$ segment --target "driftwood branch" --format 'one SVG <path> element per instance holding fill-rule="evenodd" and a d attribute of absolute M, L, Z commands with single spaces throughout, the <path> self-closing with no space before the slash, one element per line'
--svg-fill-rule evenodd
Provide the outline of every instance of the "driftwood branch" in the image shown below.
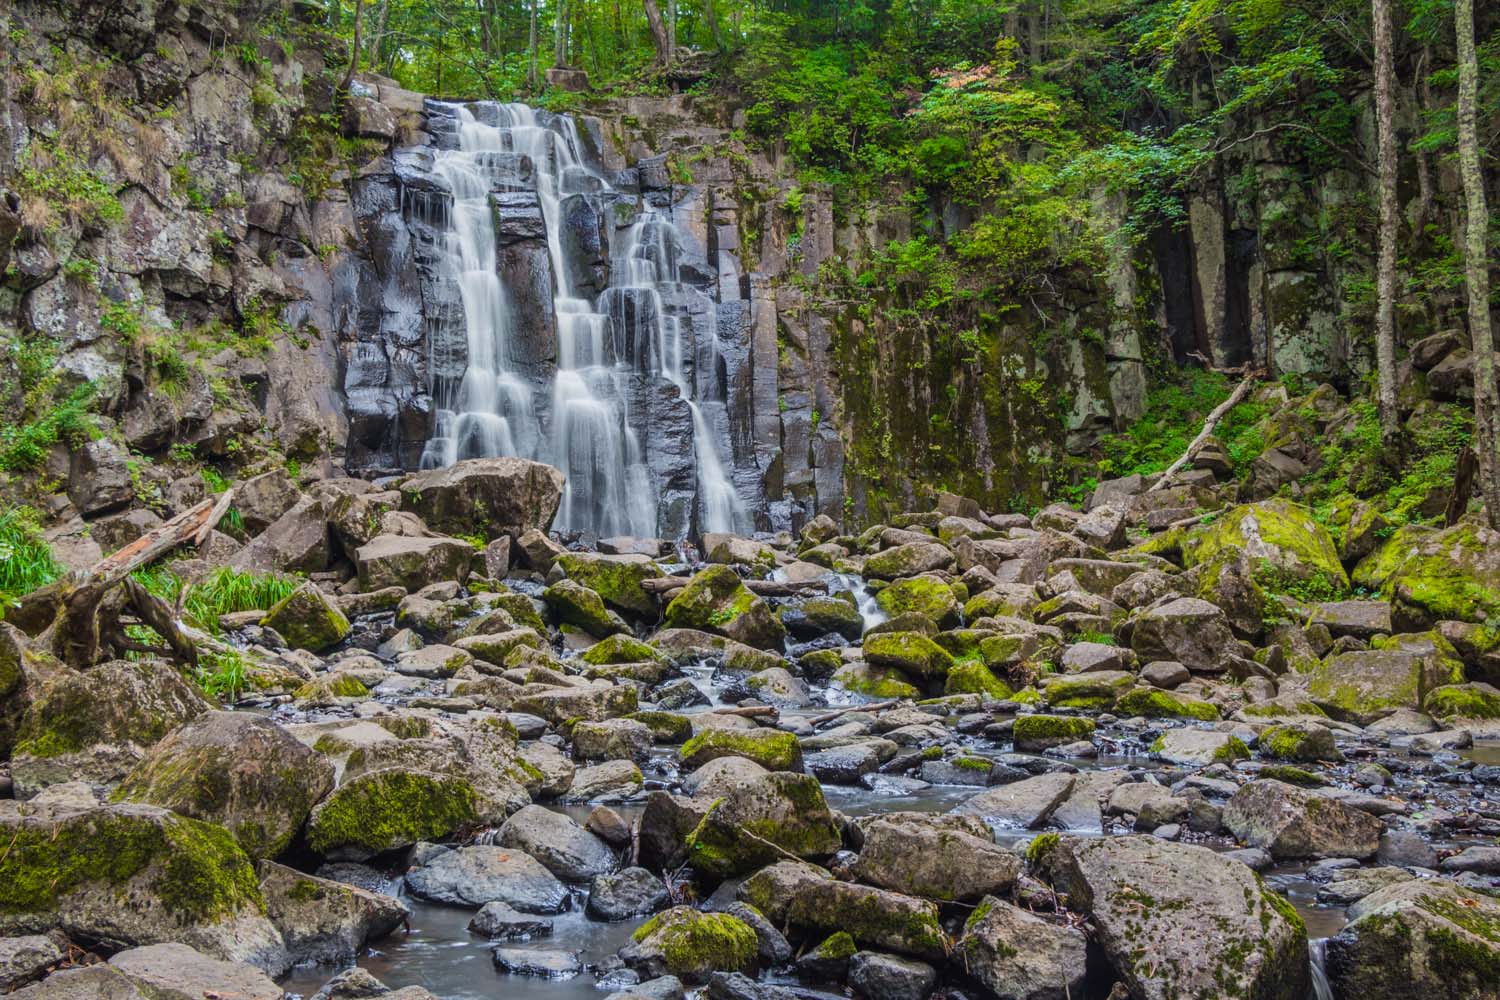
<path fill-rule="evenodd" d="M 898 699 L 879 702 L 848 706 L 811 718 L 808 722 L 814 726 L 837 719 L 847 714 L 858 712 L 877 713 L 896 707 L 902 703 Z"/>
<path fill-rule="evenodd" d="M 1228 398 L 1216 407 L 1207 417 L 1202 428 L 1181 456 L 1164 472 L 1159 480 L 1147 492 L 1165 489 L 1176 475 L 1196 454 L 1213 431 L 1222 418 L 1248 394 L 1251 388 L 1260 379 L 1261 371 L 1253 370 L 1248 373 Z"/>
<path fill-rule="evenodd" d="M 773 706 L 743 706 L 741 707 L 719 707 L 711 710 L 713 714 L 729 715 L 748 718 L 779 718 L 779 711 Z"/>
<path fill-rule="evenodd" d="M 793 583 L 767 580 L 742 580 L 743 585 L 754 594 L 761 596 L 787 597 L 813 593 L 827 593 L 826 585 L 820 582 Z M 672 576 L 642 579 L 641 585 L 647 592 L 660 595 L 685 587 L 690 581 L 690 577 Z"/>

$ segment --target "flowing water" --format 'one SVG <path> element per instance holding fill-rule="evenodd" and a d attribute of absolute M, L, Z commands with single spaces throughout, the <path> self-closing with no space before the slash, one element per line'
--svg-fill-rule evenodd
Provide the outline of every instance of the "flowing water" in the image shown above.
<path fill-rule="evenodd" d="M 466 355 L 462 378 L 433 376 L 434 429 L 421 458 L 422 468 L 437 468 L 468 458 L 510 455 L 548 462 L 565 472 L 565 492 L 554 528 L 603 535 L 664 535 L 658 483 L 654 480 L 649 451 L 676 443 L 644 439 L 649 417 L 640 411 L 662 387 L 687 409 L 685 426 L 669 433 L 691 435 L 696 527 L 702 531 L 749 531 L 751 519 L 726 470 L 727 436 L 714 427 L 725 406 L 715 374 L 721 362 L 713 311 L 707 311 L 705 337 L 666 301 L 683 293 L 682 234 L 665 210 L 636 204 L 585 161 L 576 122 L 568 116 L 544 115 L 522 104 L 444 105 L 457 120 L 457 148 L 434 151 L 432 174 L 452 192 L 443 258 L 460 293 Z M 507 208 L 527 207 L 533 192 L 545 233 L 546 259 L 530 261 L 521 275 L 507 269 L 499 248 L 530 230 L 502 221 Z M 608 285 L 592 299 L 588 263 L 564 233 L 591 226 L 608 230 Z M 542 331 L 523 329 L 516 302 L 550 280 L 551 317 Z M 608 226 L 623 205 L 635 218 L 626 226 Z"/>

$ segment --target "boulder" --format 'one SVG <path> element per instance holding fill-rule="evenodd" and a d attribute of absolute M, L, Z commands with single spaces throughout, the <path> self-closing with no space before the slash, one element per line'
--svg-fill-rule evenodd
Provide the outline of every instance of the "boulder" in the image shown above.
<path fill-rule="evenodd" d="M 1226 669 L 1225 653 L 1235 648 L 1234 637 L 1224 612 L 1212 603 L 1196 598 L 1178 598 L 1161 605 L 1149 607 L 1135 618 L 1131 634 L 1131 647 L 1141 661 L 1169 660 L 1181 663 L 1192 672 L 1221 673 Z"/>
<path fill-rule="evenodd" d="M 80 514 L 86 517 L 94 516 L 124 507 L 135 498 L 135 489 L 129 468 L 129 457 L 122 447 L 106 437 L 87 441 L 72 453 L 66 488 L 69 499 Z"/>
<path fill-rule="evenodd" d="M 259 573 L 280 572 L 317 572 L 327 569 L 330 557 L 330 535 L 327 510 L 323 501 L 315 497 L 304 497 L 230 558 L 228 566 L 239 571 Z"/>
<path fill-rule="evenodd" d="M 235 487 L 234 508 L 239 514 L 246 530 L 253 535 L 261 533 L 294 506 L 302 497 L 300 490 L 285 469 L 277 468 L 238 483 Z"/>
<path fill-rule="evenodd" d="M 466 581 L 473 558 L 474 548 L 465 541 L 449 538 L 411 537 L 398 535 L 379 535 L 355 551 L 355 562 L 361 590 L 368 592 L 391 586 L 398 586 L 414 592 L 437 581 Z"/>
<path fill-rule="evenodd" d="M 334 787 L 334 768 L 324 756 L 299 743 L 282 728 L 257 715 L 216 711 L 205 713 L 167 735 L 148 752 L 123 781 L 117 796 L 123 800 L 149 803 L 227 828 L 250 858 L 272 858 L 285 851 L 317 802 Z"/>
<path fill-rule="evenodd" d="M 558 555 L 556 560 L 568 577 L 597 593 L 610 608 L 622 614 L 638 618 L 645 617 L 655 620 L 659 610 L 657 598 L 642 587 L 642 580 L 660 577 L 662 572 L 651 559 L 642 555 L 617 555 L 565 552 Z"/>
<path fill-rule="evenodd" d="M 1249 748 L 1239 739 L 1229 732 L 1188 728 L 1174 728 L 1165 732 L 1150 747 L 1151 752 L 1162 760 L 1185 766 L 1205 766 L 1215 763 L 1233 764 L 1236 760 L 1247 759 L 1251 756 Z"/>
<path fill-rule="evenodd" d="M 404 924 L 410 912 L 407 906 L 392 896 L 343 883 L 310 876 L 267 860 L 259 863 L 260 885 L 268 917 L 281 934 L 292 964 L 342 964 L 354 961 L 367 942 L 377 941 Z"/>
<path fill-rule="evenodd" d="M 263 914 L 263 902 L 253 864 L 223 827 L 180 816 L 160 807 L 136 804 L 104 806 L 23 803 L 0 799 L 0 837 L 8 846 L 0 860 L 0 936 L 58 929 L 72 938 L 129 946 L 179 941 L 225 961 L 246 961 L 278 976 L 288 965 L 280 935 Z"/>
<path fill-rule="evenodd" d="M 1290 904 L 1268 887 L 1248 867 L 1203 847 L 1171 843 L 1148 835 L 1064 839 L 1044 857 L 1057 890 L 1067 893 L 1070 908 L 1089 914 L 1095 940 L 1131 997 L 1143 1000 L 1236 996 L 1276 1000 L 1305 1000 L 1310 987 L 1306 928 Z"/>
<path fill-rule="evenodd" d="M 560 879 L 576 882 L 586 881 L 615 870 L 618 862 L 613 850 L 602 840 L 582 827 L 569 816 L 537 805 L 528 805 L 512 815 L 500 829 L 497 841 L 501 846 L 516 848 L 529 854 Z"/>
<path fill-rule="evenodd" d="M 597 638 L 604 638 L 616 633 L 626 633 L 630 628 L 620 616 L 606 607 L 600 595 L 572 579 L 564 579 L 547 587 L 543 594 L 543 599 L 561 624 L 574 626 Z"/>
<path fill-rule="evenodd" d="M 462 828 L 477 825 L 481 819 L 481 801 L 472 781 L 458 775 L 392 767 L 348 777 L 312 811 L 307 828 L 308 845 L 316 852 L 361 861 L 382 852 L 428 840 L 438 840 Z"/>
<path fill-rule="evenodd" d="M 621 959 L 647 979 L 670 975 L 690 984 L 703 984 L 714 972 L 750 970 L 755 966 L 759 944 L 754 930 L 738 918 L 722 913 L 704 913 L 687 906 L 677 906 L 653 917 L 635 931 L 630 942 L 620 950 Z"/>
<path fill-rule="evenodd" d="M 864 842 L 852 873 L 861 881 L 898 892 L 946 902 L 971 902 L 987 895 L 1008 894 L 1021 870 L 1021 858 L 994 843 L 992 834 L 982 821 L 971 817 L 908 813 L 880 816 L 863 827 Z"/>
<path fill-rule="evenodd" d="M 937 977 L 936 970 L 927 963 L 872 951 L 860 951 L 851 956 L 848 963 L 848 984 L 859 994 L 872 1000 L 924 1000 L 931 992 Z"/>
<path fill-rule="evenodd" d="M 808 639 L 834 634 L 840 635 L 849 640 L 858 640 L 863 630 L 863 618 L 853 603 L 840 597 L 809 597 L 782 609 L 781 622 L 793 636 Z"/>
<path fill-rule="evenodd" d="M 665 609 L 666 627 L 693 629 L 719 634 L 758 649 L 780 649 L 785 639 L 785 629 L 764 600 L 749 591 L 731 568 L 715 564 L 699 571 Z"/>
<path fill-rule="evenodd" d="M 341 642 L 352 631 L 349 621 L 329 597 L 312 582 L 303 584 L 272 607 L 260 623 L 264 627 L 273 629 L 286 640 L 290 646 L 315 652 L 321 652 Z"/>
<path fill-rule="evenodd" d="M 1399 648 L 1387 648 L 1334 653 L 1316 665 L 1308 676 L 1307 691 L 1313 702 L 1336 719 L 1365 726 L 1398 709 L 1420 710 L 1428 693 L 1442 686 L 1463 682 L 1463 663 L 1437 654 Z"/>
<path fill-rule="evenodd" d="M 664 907 L 671 899 L 664 880 L 641 867 L 630 867 L 616 874 L 605 874 L 595 877 L 591 884 L 586 909 L 587 914 L 596 919 L 615 921 L 652 913 Z"/>
<path fill-rule="evenodd" d="M 1075 777 L 1069 774 L 1056 773 L 1040 775 L 986 790 L 958 805 L 951 812 L 958 815 L 978 816 L 995 832 L 1041 828 L 1064 801 L 1074 792 Z"/>
<path fill-rule="evenodd" d="M 492 845 L 474 845 L 444 851 L 406 875 L 407 888 L 419 898 L 450 905 L 480 907 L 492 902 L 501 902 L 524 914 L 556 914 L 567 908 L 568 888 L 536 859 L 516 849 Z"/>
<path fill-rule="evenodd" d="M 1081 930 L 1050 921 L 992 896 L 984 898 L 969 916 L 955 950 L 967 973 L 992 995 L 1007 1000 L 1056 1000 L 1061 997 L 1085 995 L 1084 986 L 1087 939 Z"/>
<path fill-rule="evenodd" d="M 1376 855 L 1383 826 L 1376 817 L 1331 798 L 1276 780 L 1263 779 L 1250 782 L 1236 791 L 1225 807 L 1223 817 L 1225 827 L 1248 846 L 1264 848 L 1276 859 L 1316 858 L 1368 858 Z"/>
<path fill-rule="evenodd" d="M 790 733 L 764 728 L 744 730 L 714 727 L 702 730 L 679 749 L 679 758 L 685 770 L 695 770 L 704 764 L 719 757 L 732 756 L 744 757 L 772 771 L 800 771 L 802 767 L 802 755 L 800 745 L 796 737 Z"/>
<path fill-rule="evenodd" d="M 448 467 L 424 471 L 401 482 L 402 507 L 419 515 L 430 528 L 451 534 L 479 534 L 488 539 L 504 534 L 518 537 L 533 529 L 547 531 L 562 500 L 564 474 L 557 468 L 518 458 L 503 457 L 464 460 Z"/>
<path fill-rule="evenodd" d="M 653 732 L 647 725 L 639 721 L 624 719 L 611 719 L 598 722 L 580 721 L 573 726 L 573 756 L 582 761 L 629 760 L 644 764 L 649 757 L 653 743 Z"/>
<path fill-rule="evenodd" d="M 1283 591 L 1293 586 L 1304 592 L 1334 597 L 1348 589 L 1350 581 L 1341 563 L 1333 538 L 1306 507 L 1278 498 L 1232 508 L 1216 517 L 1211 524 L 1194 532 L 1182 545 L 1184 560 L 1189 568 L 1202 565 L 1207 576 L 1214 575 L 1215 568 L 1244 552 L 1255 568 L 1256 582 L 1270 590 Z"/>
<path fill-rule="evenodd" d="M 617 685 L 604 681 L 596 681 L 586 687 L 575 687 L 539 689 L 534 685 L 528 685 L 519 692 L 512 706 L 512 710 L 538 716 L 555 726 L 571 720 L 599 721 L 635 712 L 639 706 L 636 688 L 626 685 Z"/>
<path fill-rule="evenodd" d="M 919 678 L 942 678 L 954 667 L 954 656 L 922 633 L 915 631 L 882 631 L 865 634 L 862 647 L 865 660 L 873 667 L 898 670 L 909 676 Z"/>
<path fill-rule="evenodd" d="M 111 969 L 121 973 L 148 996 L 162 1000 L 196 1000 L 209 997 L 232 997 L 236 1000 L 281 1000 L 282 991 L 261 969 L 242 963 L 217 959 L 185 944 L 172 942 L 132 948 L 114 955 L 109 962 Z"/>
<path fill-rule="evenodd" d="M 936 903 L 877 888 L 833 880 L 810 879 L 798 887 L 785 911 L 788 923 L 807 931 L 826 934 L 845 931 L 861 946 L 924 958 L 941 958 L 946 955 L 947 939 L 938 920 Z"/>
<path fill-rule="evenodd" d="M 936 575 L 922 574 L 899 579 L 880 589 L 876 595 L 876 603 L 890 617 L 911 613 L 923 616 L 941 628 L 948 628 L 958 625 L 960 618 L 960 605 L 949 585 Z"/>
<path fill-rule="evenodd" d="M 470 921 L 468 927 L 469 931 L 494 939 L 526 939 L 549 936 L 553 933 L 553 922 L 542 917 L 521 913 L 505 902 L 494 901 L 484 904 Z"/>
<path fill-rule="evenodd" d="M 1336 997 L 1364 1000 L 1404 1000 L 1409 997 L 1455 1000 L 1492 996 L 1500 977 L 1500 900 L 1441 879 L 1406 880 L 1374 891 L 1349 907 L 1347 926 L 1327 942 L 1325 968 Z"/>
<path fill-rule="evenodd" d="M 211 709 L 210 705 L 173 665 L 159 659 L 139 662 L 111 661 L 82 673 L 59 668 L 35 686 L 27 684 L 31 700 L 21 719 L 10 764 L 16 797 L 29 798 L 48 785 L 77 780 L 109 785 L 125 776 L 151 746 L 177 726 Z"/>
<path fill-rule="evenodd" d="M 1467 521 L 1436 532 L 1403 530 L 1394 533 L 1384 546 L 1355 567 L 1356 582 L 1379 587 L 1382 595 L 1392 599 L 1392 626 L 1398 632 L 1421 631 L 1444 619 L 1479 623 L 1500 615 L 1500 532 Z"/>
<path fill-rule="evenodd" d="M 1089 739 L 1094 731 L 1094 720 L 1079 717 L 1032 714 L 1017 717 L 1014 722 L 1013 732 L 1014 746 L 1018 752 L 1036 752 L 1080 741 Z"/>
<path fill-rule="evenodd" d="M 1263 755 L 1278 760 L 1306 763 L 1320 761 L 1341 761 L 1344 755 L 1337 749 L 1331 730 L 1325 726 L 1307 723 L 1293 723 L 1284 725 L 1273 726 L 1260 733 L 1257 745 Z"/>
<path fill-rule="evenodd" d="M 774 772 L 735 785 L 709 807 L 699 824 L 686 838 L 688 858 L 696 869 L 712 876 L 725 877 L 744 874 L 786 855 L 806 858 L 831 856 L 841 845 L 840 831 L 825 801 L 818 780 L 810 775 Z"/>
<path fill-rule="evenodd" d="M 1426 696 L 1423 703 L 1424 711 L 1435 718 L 1444 719 L 1484 720 L 1500 719 L 1500 690 L 1488 683 L 1474 682 L 1475 683 L 1447 685 L 1433 689 Z"/>
<path fill-rule="evenodd" d="M 946 546 L 935 541 L 912 541 L 885 549 L 868 557 L 863 568 L 866 577 L 889 580 L 952 567 L 955 559 L 953 551 Z"/>
<path fill-rule="evenodd" d="M 62 934 L 54 931 L 48 933 L 0 938 L 0 991 L 10 992 L 31 981 L 43 977 L 53 966 L 62 964 L 68 955 L 69 943 Z"/>

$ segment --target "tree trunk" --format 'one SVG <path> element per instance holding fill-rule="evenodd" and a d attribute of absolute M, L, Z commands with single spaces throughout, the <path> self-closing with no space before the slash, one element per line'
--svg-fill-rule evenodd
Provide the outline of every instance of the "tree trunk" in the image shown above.
<path fill-rule="evenodd" d="M 1389 0 L 1372 0 L 1374 27 L 1375 91 L 1378 142 L 1379 200 L 1376 345 L 1377 365 L 1377 400 L 1384 454 L 1393 465 L 1399 463 L 1401 437 L 1395 370 L 1395 301 L 1397 214 L 1397 154 L 1394 120 L 1392 33 Z"/>
<path fill-rule="evenodd" d="M 673 53 L 665 23 L 656 0 L 643 0 L 643 6 L 657 56 L 657 62 L 660 66 L 665 67 L 671 64 Z"/>
<path fill-rule="evenodd" d="M 667 27 L 668 49 L 668 65 L 674 64 L 677 48 L 677 27 L 678 11 L 677 0 L 667 0 Z"/>
<path fill-rule="evenodd" d="M 364 0 L 355 0 L 354 11 L 353 31 L 349 66 L 339 89 L 341 93 L 348 94 L 353 78 L 358 71 L 362 42 L 362 17 Z"/>
<path fill-rule="evenodd" d="M 380 64 L 380 50 L 383 43 L 389 12 L 390 0 L 380 0 L 374 31 L 369 35 L 365 60 L 369 66 L 374 67 Z"/>
<path fill-rule="evenodd" d="M 539 0 L 531 0 L 530 21 L 528 44 L 528 90 L 534 93 L 538 88 L 538 6 Z"/>
<path fill-rule="evenodd" d="M 722 52 L 724 48 L 716 12 L 713 0 L 704 0 L 704 6 L 703 15 L 708 24 L 712 40 L 716 51 Z"/>
<path fill-rule="evenodd" d="M 1458 76 L 1457 129 L 1460 172 L 1465 195 L 1464 257 L 1469 326 L 1474 362 L 1476 422 L 1475 449 L 1479 464 L 1479 485 L 1490 526 L 1500 528 L 1500 387 L 1496 381 L 1496 348 L 1489 307 L 1490 298 L 1487 247 L 1488 214 L 1477 134 L 1477 110 L 1478 72 L 1474 39 L 1473 0 L 1456 0 L 1455 13 Z"/>
<path fill-rule="evenodd" d="M 567 0 L 557 0 L 554 46 L 554 65 L 558 67 L 564 67 L 568 65 L 568 5 Z"/>

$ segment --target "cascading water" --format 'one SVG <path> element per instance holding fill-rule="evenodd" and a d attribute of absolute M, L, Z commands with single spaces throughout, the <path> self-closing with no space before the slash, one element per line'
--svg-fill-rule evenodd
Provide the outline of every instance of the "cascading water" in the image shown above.
<path fill-rule="evenodd" d="M 723 406 L 713 374 L 718 360 L 717 335 L 710 321 L 707 336 L 685 334 L 683 319 L 667 304 L 664 293 L 685 296 L 680 267 L 681 234 L 662 211 L 634 209 L 635 221 L 607 234 L 608 282 L 591 273 L 564 236 L 607 217 L 604 208 L 630 204 L 630 199 L 584 162 L 576 122 L 565 116 L 547 116 L 545 123 L 525 104 L 442 105 L 456 120 L 456 147 L 435 151 L 431 173 L 452 193 L 444 252 L 462 306 L 466 361 L 461 378 L 436 375 L 454 367 L 432 363 L 433 429 L 421 458 L 423 468 L 439 467 L 466 458 L 512 455 L 548 462 L 564 471 L 567 487 L 555 526 L 602 535 L 660 535 L 663 521 L 647 449 L 668 444 L 641 438 L 653 415 L 640 410 L 686 405 L 693 463 L 696 524 L 703 531 L 750 530 L 748 511 L 725 470 L 720 438 L 700 404 Z M 503 248 L 516 240 L 501 218 L 521 217 L 534 194 L 546 256 L 518 268 Z M 550 310 L 546 320 L 523 332 L 515 301 L 540 270 L 550 270 Z"/>

